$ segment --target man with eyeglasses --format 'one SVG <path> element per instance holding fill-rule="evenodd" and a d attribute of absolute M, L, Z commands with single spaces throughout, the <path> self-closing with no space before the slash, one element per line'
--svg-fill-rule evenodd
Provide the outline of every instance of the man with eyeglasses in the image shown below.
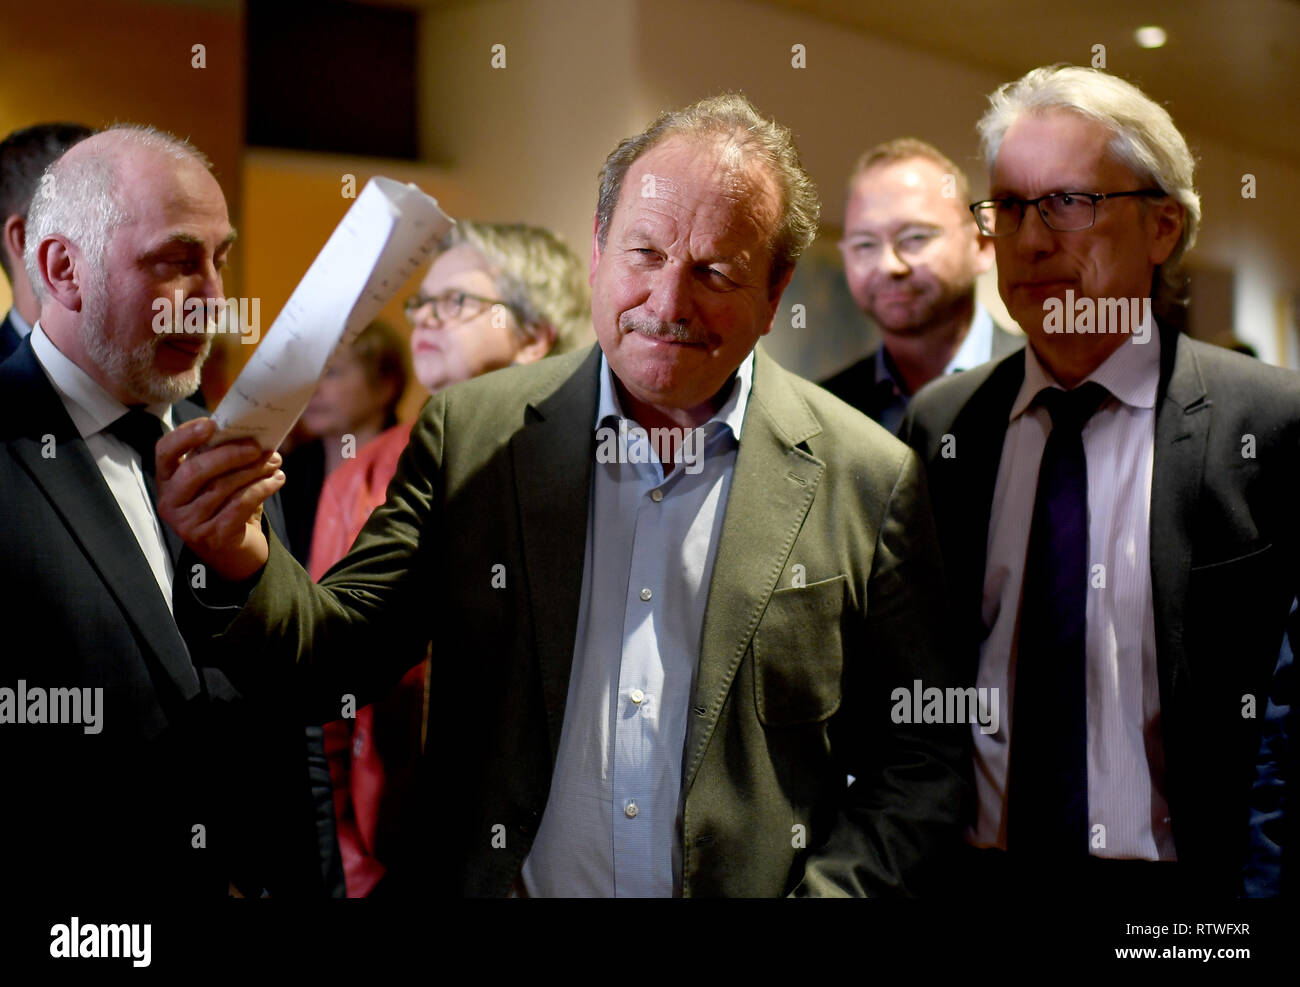
<path fill-rule="evenodd" d="M 931 379 L 1007 355 L 1024 345 L 1024 338 L 997 326 L 986 309 L 975 300 L 975 280 L 993 264 L 992 242 L 980 233 L 967 210 L 970 183 L 961 169 L 934 146 L 913 138 L 900 138 L 879 145 L 861 156 L 850 183 L 841 248 L 847 282 L 853 298 L 882 333 L 882 344 L 867 356 L 822 383 L 825 388 L 897 434 L 911 396 Z"/>
<path fill-rule="evenodd" d="M 977 813 L 967 834 L 973 886 L 984 892 L 1105 896 L 1237 895 L 1240 891 L 1248 801 L 1262 712 L 1296 584 L 1300 549 L 1300 376 L 1173 333 L 1160 323 L 1180 301 L 1179 265 L 1201 218 L 1190 151 L 1165 110 L 1127 82 L 1089 68 L 1039 68 L 995 91 L 979 127 L 991 179 L 990 198 L 970 207 L 983 233 L 994 239 L 1001 296 L 1030 340 L 1024 353 L 932 384 L 914 399 L 902 432 L 926 462 L 960 631 L 979 654 L 978 687 L 999 690 L 1010 706 L 997 731 L 974 733 Z"/>

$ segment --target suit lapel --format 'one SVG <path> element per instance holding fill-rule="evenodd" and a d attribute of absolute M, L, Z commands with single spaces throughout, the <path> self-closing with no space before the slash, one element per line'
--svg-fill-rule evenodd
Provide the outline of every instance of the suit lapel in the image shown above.
<path fill-rule="evenodd" d="M 759 347 L 756 352 L 753 385 L 741 435 L 704 618 L 693 705 L 704 713 L 690 718 L 684 767 L 683 792 L 689 792 L 734 678 L 811 505 L 825 465 L 799 445 L 822 430 L 812 412 L 787 383 L 783 372 Z"/>
<path fill-rule="evenodd" d="M 8 389 L 5 414 L 12 423 L 19 413 L 30 425 L 24 430 L 5 429 L 12 451 L 81 549 L 90 568 L 97 573 L 123 610 L 146 654 L 153 657 L 185 701 L 199 693 L 198 678 L 186 648 L 135 537 L 86 446 L 38 364 L 28 341 L 9 360 L 1 387 Z M 48 437 L 53 437 L 53 457 L 47 457 Z"/>
<path fill-rule="evenodd" d="M 1019 354 L 1003 359 L 957 414 L 951 426 L 956 445 L 950 458 L 943 456 L 942 440 L 928 468 L 929 486 L 940 525 L 948 518 L 947 529 L 942 531 L 949 582 L 955 599 L 974 602 L 973 618 L 981 629 L 975 640 L 983 640 L 981 610 L 988 538 L 996 481 L 1012 406 L 1024 380 L 1024 357 Z"/>
<path fill-rule="evenodd" d="M 998 360 L 1022 348 L 1026 343 L 1026 339 L 1023 335 L 1015 334 L 994 323 L 993 328 L 993 337 L 990 358 L 992 360 Z"/>
<path fill-rule="evenodd" d="M 1170 701 L 1187 670 L 1183 644 L 1184 616 L 1181 603 L 1185 600 L 1193 552 L 1189 534 L 1194 529 L 1197 501 L 1201 487 L 1212 406 L 1193 351 L 1175 332 L 1162 334 L 1161 382 L 1157 398 L 1149 529 L 1152 584 L 1162 708 L 1172 708 Z"/>
<path fill-rule="evenodd" d="M 17 349 L 23 338 L 18 332 L 13 323 L 12 308 L 0 324 L 0 363 Z"/>
<path fill-rule="evenodd" d="M 528 424 L 513 435 L 510 446 L 537 653 L 540 665 L 553 762 L 558 752 L 576 633 L 585 555 L 594 453 L 594 428 L 599 386 L 600 348 L 593 346 L 587 360 L 548 397 L 527 407 Z"/>

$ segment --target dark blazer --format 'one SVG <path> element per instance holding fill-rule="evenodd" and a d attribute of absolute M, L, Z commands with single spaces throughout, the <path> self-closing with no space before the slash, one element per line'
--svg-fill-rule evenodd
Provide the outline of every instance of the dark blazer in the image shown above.
<path fill-rule="evenodd" d="M 0 362 L 4 361 L 17 349 L 23 338 L 13 323 L 12 308 L 0 324 Z"/>
<path fill-rule="evenodd" d="M 879 422 L 885 409 L 893 400 L 893 388 L 888 381 L 878 382 L 876 378 L 876 362 L 880 346 L 865 357 L 827 379 L 821 382 L 821 386 L 851 405 L 875 421 Z M 1024 335 L 1011 332 L 994 323 L 990 360 L 996 361 L 1021 349 L 1026 344 Z"/>
<path fill-rule="evenodd" d="M 0 724 L 4 798 L 0 821 L 7 887 L 17 898 L 33 894 L 71 902 L 99 896 L 164 902 L 177 897 L 224 896 L 233 878 L 245 894 L 320 895 L 324 885 L 301 717 L 285 716 L 282 695 L 253 702 L 240 695 L 220 671 L 195 668 L 145 558 L 90 453 L 36 360 L 28 339 L 0 369 L 0 599 L 5 610 L 5 638 L 0 655 L 0 688 L 103 688 L 101 732 L 88 735 L 81 725 Z M 178 422 L 202 413 L 184 400 L 173 407 Z M 267 513 L 280 526 L 278 504 Z"/>
<path fill-rule="evenodd" d="M 1167 797 L 1178 858 L 1207 892 L 1231 897 L 1240 887 L 1249 795 L 1264 708 L 1300 566 L 1300 375 L 1163 330 L 1150 513 L 1150 551 Z M 1024 356 L 1017 355 L 928 384 L 912 401 L 903 433 L 925 462 L 959 628 L 966 640 L 978 644 L 986 635 L 980 613 L 992 496 L 1012 404 L 1024 378 Z M 953 436 L 955 455 L 943 456 L 944 435 Z M 1243 715 L 1247 695 L 1255 698 L 1254 718 Z"/>
<path fill-rule="evenodd" d="M 967 792 L 969 730 L 965 726 L 893 724 L 891 690 L 921 680 L 942 688 L 963 678 L 942 644 L 942 578 L 926 492 L 916 458 L 902 443 L 817 387 L 780 369 L 760 348 L 709 593 L 683 765 L 682 892 L 691 895 L 908 894 L 927 889 L 942 849 L 955 845 Z M 595 348 L 493 373 L 438 393 L 425 405 L 387 494 L 348 555 L 315 586 L 278 542 L 241 613 L 200 609 L 188 585 L 177 584 L 178 617 L 192 644 L 242 682 L 303 661 L 326 701 L 353 693 L 358 705 L 401 676 L 414 650 L 433 639 L 433 684 L 422 788 L 430 806 L 417 829 L 425 857 L 418 892 L 506 895 L 529 850 L 547 802 L 564 716 L 580 603 L 593 468 L 600 351 Z"/>

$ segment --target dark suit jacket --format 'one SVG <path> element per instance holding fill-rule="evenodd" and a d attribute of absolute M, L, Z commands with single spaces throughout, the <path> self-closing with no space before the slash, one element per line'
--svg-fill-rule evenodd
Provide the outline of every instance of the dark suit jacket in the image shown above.
<path fill-rule="evenodd" d="M 1150 551 L 1167 797 L 1179 862 L 1195 870 L 1200 887 L 1213 894 L 1233 896 L 1240 886 L 1250 788 L 1265 704 L 1300 566 L 1300 375 L 1180 335 L 1162 332 L 1161 372 L 1157 398 L 1150 517 Z M 964 637 L 977 645 L 986 635 L 980 613 L 992 496 L 1011 406 L 1024 379 L 1024 356 L 1016 355 L 931 383 L 913 399 L 903 433 L 925 462 L 955 610 Z M 955 437 L 955 456 L 943 457 L 944 435 Z M 1242 715 L 1246 695 L 1256 698 L 1254 719 Z"/>
<path fill-rule="evenodd" d="M 101 732 L 89 735 L 79 725 L 0 724 L 0 750 L 5 773 L 0 825 L 7 887 L 16 898 L 34 894 L 72 902 L 90 897 L 165 900 L 207 894 L 224 896 L 232 878 L 245 893 L 320 895 L 324 887 L 301 716 L 285 716 L 272 693 L 258 703 L 247 700 L 215 669 L 196 670 L 150 569 L 97 466 L 38 363 L 27 339 L 0 370 L 0 599 L 5 609 L 5 640 L 0 657 L 0 688 L 103 688 Z M 178 402 L 173 417 L 182 422 L 202 412 L 188 402 Z M 279 527 L 278 504 L 267 511 Z"/>
<path fill-rule="evenodd" d="M 822 382 L 822 386 L 875 421 L 879 422 L 885 409 L 892 400 L 893 390 L 889 381 L 878 382 L 876 376 L 876 363 L 880 346 L 860 360 Z M 991 355 L 991 360 L 996 361 L 1021 349 L 1025 344 L 1025 336 L 1008 331 L 994 322 Z"/>
<path fill-rule="evenodd" d="M 789 892 L 903 894 L 925 889 L 940 850 L 954 843 L 966 793 L 968 727 L 892 723 L 890 691 L 919 679 L 942 688 L 963 677 L 941 645 L 942 579 L 924 482 L 911 450 L 824 391 L 782 370 L 760 350 L 709 593 L 684 758 L 683 889 L 686 895 L 778 896 Z M 486 375 L 433 396 L 418 419 L 387 495 L 348 554 L 316 587 L 278 542 L 242 613 L 201 611 L 187 585 L 177 584 L 178 617 L 191 642 L 241 681 L 296 661 L 311 663 L 314 683 L 335 706 L 345 692 L 362 701 L 399 677 L 413 652 L 433 637 L 433 683 L 424 769 L 429 811 L 418 829 L 427 855 L 419 891 L 504 896 L 518 874 L 546 806 L 564 716 L 579 610 L 594 456 L 600 350 L 592 349 Z M 505 566 L 506 588 L 492 588 L 495 565 Z"/>
<path fill-rule="evenodd" d="M 23 339 L 13 324 L 11 309 L 0 324 L 0 362 L 6 360 L 17 348 Z"/>

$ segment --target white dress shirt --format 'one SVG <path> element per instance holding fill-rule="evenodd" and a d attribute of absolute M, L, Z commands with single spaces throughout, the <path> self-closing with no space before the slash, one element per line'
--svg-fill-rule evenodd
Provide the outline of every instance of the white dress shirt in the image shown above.
<path fill-rule="evenodd" d="M 943 371 L 945 375 L 965 370 L 989 361 L 992 357 L 994 324 L 991 315 L 985 307 L 977 302 L 975 306 L 971 324 L 964 340 Z"/>
<path fill-rule="evenodd" d="M 169 609 L 172 605 L 172 565 L 160 523 L 148 494 L 139 456 L 126 442 L 103 430 L 128 411 L 127 407 L 105 391 L 103 387 L 56 348 L 38 321 L 32 330 L 31 338 L 34 354 L 82 438 L 137 540 Z M 167 431 L 173 426 L 171 404 L 151 404 L 145 409 L 161 419 Z"/>
<path fill-rule="evenodd" d="M 1089 589 L 1086 606 L 1087 770 L 1090 852 L 1098 857 L 1176 860 L 1165 789 L 1150 558 L 1149 518 L 1160 350 L 1159 334 L 1151 327 L 1145 344 L 1128 340 L 1086 379 L 1103 385 L 1111 394 L 1082 430 L 1088 481 Z M 1050 414 L 1033 400 L 1043 388 L 1060 386 L 1038 360 L 1032 347 L 1025 347 L 1025 380 L 1013 405 L 998 470 L 988 534 L 982 616 L 989 633 L 981 648 L 977 687 L 1000 689 L 1006 712 L 997 731 L 986 735 L 974 729 L 977 820 L 967 839 L 976 846 L 1005 848 L 1009 741 L 1013 736 L 1016 647 L 1026 557 L 1041 458 L 1051 426 Z"/>

